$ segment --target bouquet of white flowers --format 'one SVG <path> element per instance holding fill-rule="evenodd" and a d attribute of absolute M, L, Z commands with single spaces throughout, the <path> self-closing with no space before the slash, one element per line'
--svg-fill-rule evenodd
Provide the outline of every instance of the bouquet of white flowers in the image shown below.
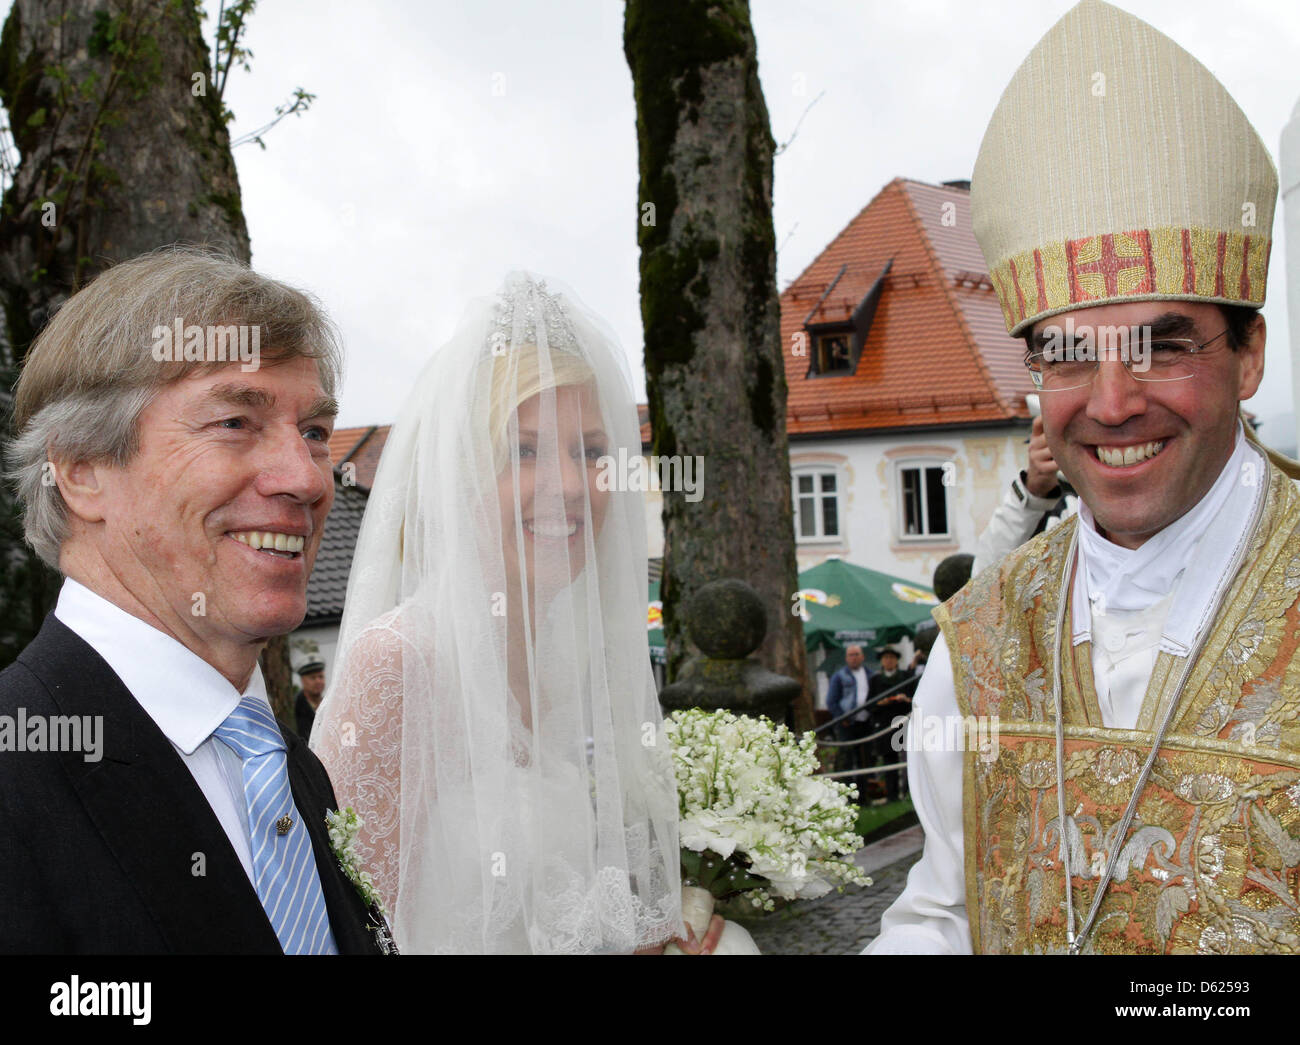
<path fill-rule="evenodd" d="M 864 844 L 855 832 L 856 810 L 848 799 L 856 796 L 856 787 L 813 775 L 819 767 L 812 732 L 798 738 L 783 725 L 726 712 L 694 709 L 674 712 L 664 723 L 672 747 L 680 809 L 680 836 L 684 882 L 706 889 L 717 899 L 744 894 L 758 907 L 773 910 L 773 895 L 789 899 L 820 896 L 847 883 L 870 885 L 872 881 L 848 859 Z"/>

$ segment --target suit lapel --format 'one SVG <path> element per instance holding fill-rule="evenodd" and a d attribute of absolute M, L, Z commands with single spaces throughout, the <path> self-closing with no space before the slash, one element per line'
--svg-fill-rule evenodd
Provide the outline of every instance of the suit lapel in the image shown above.
<path fill-rule="evenodd" d="M 373 937 L 367 928 L 368 912 L 364 902 L 354 886 L 341 869 L 329 840 L 324 813 L 337 807 L 333 795 L 313 785 L 312 760 L 303 741 L 295 734 L 282 731 L 287 745 L 291 788 L 295 806 L 304 818 L 312 844 L 319 877 L 334 938 L 340 954 L 375 953 L 377 948 Z M 318 769 L 319 776 L 324 776 L 324 769 Z"/>
<path fill-rule="evenodd" d="M 50 614 L 36 640 L 18 658 L 43 681 L 63 715 L 102 716 L 103 758 L 88 764 L 78 752 L 62 753 L 61 761 L 91 821 L 150 913 L 169 950 L 188 953 L 282 953 L 279 943 L 254 889 L 207 800 L 172 745 L 107 664 L 87 643 Z"/>

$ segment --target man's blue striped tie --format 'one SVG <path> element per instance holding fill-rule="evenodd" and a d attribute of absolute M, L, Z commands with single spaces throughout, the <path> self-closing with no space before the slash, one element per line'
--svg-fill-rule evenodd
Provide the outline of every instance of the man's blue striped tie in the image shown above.
<path fill-rule="evenodd" d="M 285 954 L 337 954 L 337 947 L 333 937 L 308 831 L 294 804 L 289 783 L 285 743 L 270 708 L 261 698 L 247 696 L 213 733 L 240 757 L 250 832 L 256 890 Z"/>

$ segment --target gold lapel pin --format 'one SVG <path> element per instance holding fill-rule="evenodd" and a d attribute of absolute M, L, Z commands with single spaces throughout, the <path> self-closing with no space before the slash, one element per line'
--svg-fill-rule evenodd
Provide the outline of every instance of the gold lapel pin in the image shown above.
<path fill-rule="evenodd" d="M 286 815 L 278 819 L 276 823 L 277 833 L 282 836 L 288 834 L 292 827 L 294 822 L 292 816 Z"/>

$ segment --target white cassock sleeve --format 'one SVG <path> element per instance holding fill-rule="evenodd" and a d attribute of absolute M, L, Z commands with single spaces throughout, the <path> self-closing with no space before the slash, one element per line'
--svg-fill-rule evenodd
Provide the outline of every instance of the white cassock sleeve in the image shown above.
<path fill-rule="evenodd" d="M 986 527 L 978 538 L 972 567 L 972 576 L 992 566 L 1030 539 L 1044 514 L 1055 506 L 1057 499 L 1036 497 L 1030 493 L 1026 502 L 1022 503 L 1012 489 L 1008 488 Z"/>
<path fill-rule="evenodd" d="M 882 934 L 867 947 L 863 954 L 971 954 L 972 947 L 966 908 L 962 806 L 962 750 L 925 750 L 924 736 L 948 738 L 964 736 L 963 732 L 947 725 L 960 717 L 951 662 L 942 632 L 936 641 L 916 693 L 908 735 L 908 766 L 910 791 L 925 837 L 923 856 L 911 869 L 904 891 L 882 917 Z M 943 727 L 926 730 L 923 724 L 937 720 Z"/>

